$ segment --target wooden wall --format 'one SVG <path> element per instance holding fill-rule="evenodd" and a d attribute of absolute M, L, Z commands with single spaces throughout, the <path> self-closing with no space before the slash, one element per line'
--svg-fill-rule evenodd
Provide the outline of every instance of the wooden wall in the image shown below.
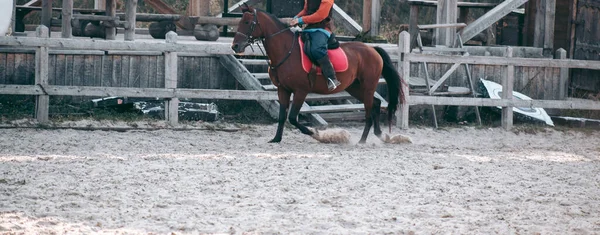
<path fill-rule="evenodd" d="M 50 54 L 49 67 L 50 73 L 49 82 L 52 85 L 92 86 L 154 88 L 164 88 L 164 57 L 160 55 L 148 55 L 106 54 L 100 52 L 82 55 L 78 54 Z M 231 89 L 235 87 L 235 81 L 226 69 L 221 66 L 217 57 L 209 56 L 179 56 L 178 61 L 178 88 Z M 34 84 L 34 73 L 35 69 L 34 54 L 29 52 L 10 53 L 0 52 L 0 84 Z"/>

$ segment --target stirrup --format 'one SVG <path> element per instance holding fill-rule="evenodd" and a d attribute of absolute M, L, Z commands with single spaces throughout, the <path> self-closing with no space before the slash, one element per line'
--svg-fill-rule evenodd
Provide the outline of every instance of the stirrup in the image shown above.
<path fill-rule="evenodd" d="M 335 90 L 341 83 L 336 79 L 334 80 L 330 78 L 326 78 L 328 79 L 328 87 L 329 91 Z"/>

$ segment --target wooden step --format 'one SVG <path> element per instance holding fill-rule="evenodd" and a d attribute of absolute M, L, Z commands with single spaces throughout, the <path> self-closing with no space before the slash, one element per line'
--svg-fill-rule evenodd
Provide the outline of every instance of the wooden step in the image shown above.
<path fill-rule="evenodd" d="M 268 73 L 252 73 L 252 74 L 256 79 L 261 80 L 270 80 L 270 77 Z"/>
<path fill-rule="evenodd" d="M 263 59 L 239 59 L 240 62 L 244 65 L 267 65 L 267 60 Z"/>

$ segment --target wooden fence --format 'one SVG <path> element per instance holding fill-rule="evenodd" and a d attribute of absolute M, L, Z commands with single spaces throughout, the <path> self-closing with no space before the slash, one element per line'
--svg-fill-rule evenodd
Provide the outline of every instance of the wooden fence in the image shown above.
<path fill-rule="evenodd" d="M 90 96 L 99 97 L 106 96 L 151 97 L 166 99 L 166 119 L 173 124 L 177 123 L 178 98 L 244 100 L 277 100 L 277 93 L 268 91 L 228 90 L 218 89 L 189 89 L 177 78 L 181 76 L 181 56 L 190 53 L 199 55 L 214 56 L 231 54 L 230 44 L 213 42 L 203 46 L 186 42 L 177 42 L 177 36 L 174 32 L 169 34 L 166 41 L 107 41 L 103 40 L 47 38 L 47 27 L 39 26 L 37 32 L 38 37 L 0 37 L 0 46 L 35 48 L 35 65 L 27 67 L 34 72 L 35 81 L 27 84 L 0 84 L 0 94 L 15 95 L 36 95 L 35 117 L 41 122 L 48 121 L 48 104 L 49 96 Z M 154 53 L 146 63 L 155 65 L 156 72 L 146 70 L 148 76 L 154 78 L 143 84 L 135 78 L 139 72 L 130 70 L 125 72 L 121 69 L 120 79 L 106 81 L 104 77 L 86 83 L 50 82 L 50 71 L 57 71 L 60 66 L 53 65 L 49 50 L 76 50 L 118 51 L 143 52 L 151 51 Z M 516 66 L 554 68 L 580 68 L 595 69 L 600 68 L 600 62 L 596 61 L 514 58 L 475 56 L 464 57 L 460 56 L 425 55 L 409 53 L 409 33 L 403 32 L 399 43 L 400 47 L 393 45 L 380 45 L 395 58 L 399 58 L 398 67 L 406 79 L 411 73 L 410 64 L 417 62 L 440 63 L 461 63 L 503 66 L 509 71 Z M 536 100 L 530 101 L 506 99 L 495 100 L 479 98 L 419 96 L 412 96 L 407 99 L 410 105 L 424 104 L 435 105 L 480 106 L 501 106 L 506 108 L 503 124 L 509 129 L 513 118 L 507 118 L 511 113 L 509 107 L 539 107 L 543 108 L 600 110 L 600 102 L 563 100 Z M 398 124 L 403 128 L 408 128 L 408 105 L 403 105 L 398 114 Z M 98 58 L 91 56 L 79 66 L 81 71 L 92 70 L 91 63 L 97 63 Z M 511 90 L 514 73 L 507 73 L 504 79 L 506 89 Z M 113 60 L 105 66 L 119 64 Z M 323 97 L 322 95 L 311 94 L 310 96 Z M 102 66 L 94 68 L 104 71 Z M 116 70 L 106 69 L 114 74 Z"/>

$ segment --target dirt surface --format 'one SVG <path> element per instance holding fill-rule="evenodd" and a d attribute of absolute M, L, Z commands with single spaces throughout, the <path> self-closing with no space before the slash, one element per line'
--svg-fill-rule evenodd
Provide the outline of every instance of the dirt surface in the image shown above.
<path fill-rule="evenodd" d="M 165 130 L 116 132 L 104 131 L 17 129 L 0 129 L 0 233 L 47 234 L 51 233 L 118 234 L 279 233 L 311 233 L 490 234 L 600 234 L 600 132 L 588 132 L 539 128 L 517 132 L 506 132 L 497 128 L 462 127 L 439 130 L 429 128 L 393 129 L 412 138 L 413 144 L 384 144 L 371 134 L 366 145 L 356 145 L 362 131 L 362 125 L 342 127 L 352 134 L 351 144 L 322 144 L 287 127 L 281 144 L 266 144 L 274 135 L 276 125 L 250 126 L 223 124 L 208 129 L 228 128 L 238 130 L 234 132 L 204 130 L 184 131 Z M 79 126 L 132 125 L 115 123 L 87 123 L 82 121 L 68 125 Z M 139 127 L 165 124 L 134 124 Z"/>

